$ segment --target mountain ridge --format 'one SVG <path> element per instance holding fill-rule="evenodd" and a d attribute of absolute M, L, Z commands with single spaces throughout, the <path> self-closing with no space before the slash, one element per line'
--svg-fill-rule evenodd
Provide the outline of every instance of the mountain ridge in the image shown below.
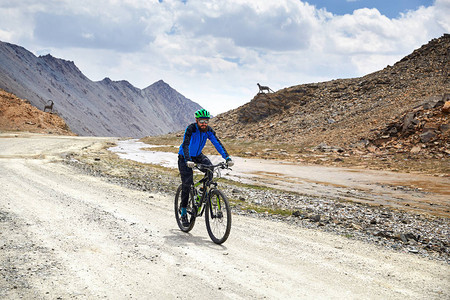
<path fill-rule="evenodd" d="M 434 39 L 393 65 L 358 78 L 338 79 L 325 82 L 303 84 L 285 88 L 272 93 L 259 93 L 249 102 L 233 110 L 220 114 L 211 123 L 224 137 L 249 140 L 269 141 L 275 143 L 286 143 L 301 147 L 311 147 L 324 143 L 341 147 L 353 145 L 364 139 L 375 138 L 374 134 L 403 114 L 434 98 L 441 98 L 450 92 L 449 66 L 450 62 L 450 35 L 445 33 L 442 37 Z"/>
<path fill-rule="evenodd" d="M 154 83 L 143 89 L 136 88 L 126 80 L 114 81 L 107 77 L 100 81 L 92 81 L 81 72 L 74 62 L 54 57 L 50 54 L 37 57 L 23 47 L 5 42 L 0 42 L 0 88 L 29 101 L 34 106 L 42 109 L 49 100 L 53 100 L 55 112 L 63 118 L 73 132 L 80 135 L 141 137 L 163 134 L 179 130 L 191 122 L 193 112 L 201 107 L 196 103 L 182 95 L 161 80 Z"/>

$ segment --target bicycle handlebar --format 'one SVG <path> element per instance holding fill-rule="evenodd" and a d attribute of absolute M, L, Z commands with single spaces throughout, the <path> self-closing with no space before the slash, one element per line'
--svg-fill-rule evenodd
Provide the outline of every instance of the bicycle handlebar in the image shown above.
<path fill-rule="evenodd" d="M 200 170 L 201 168 L 211 170 L 209 171 L 213 171 L 215 168 L 219 167 L 223 169 L 230 169 L 226 163 L 225 162 L 221 162 L 215 165 L 211 165 L 197 164 L 197 163 L 193 166 L 196 168 Z"/>

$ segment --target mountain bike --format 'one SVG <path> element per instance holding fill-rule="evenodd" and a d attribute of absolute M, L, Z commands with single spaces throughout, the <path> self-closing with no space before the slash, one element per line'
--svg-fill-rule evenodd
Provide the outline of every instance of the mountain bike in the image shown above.
<path fill-rule="evenodd" d="M 221 244 L 225 242 L 230 234 L 231 226 L 231 210 L 228 199 L 222 191 L 217 188 L 217 179 L 220 178 L 220 169 L 230 169 L 225 162 L 214 165 L 205 165 L 197 164 L 193 167 L 199 170 L 205 172 L 203 178 L 191 185 L 187 209 L 187 214 L 190 226 L 184 227 L 181 221 L 181 195 L 182 185 L 179 186 L 177 190 L 174 203 L 175 215 L 179 228 L 184 232 L 188 232 L 193 229 L 197 217 L 201 217 L 205 212 L 205 222 L 208 233 L 212 241 L 217 244 Z"/>

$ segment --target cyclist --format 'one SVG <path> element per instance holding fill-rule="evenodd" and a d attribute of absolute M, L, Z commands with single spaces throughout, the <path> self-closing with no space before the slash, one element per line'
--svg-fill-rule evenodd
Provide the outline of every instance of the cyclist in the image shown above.
<path fill-rule="evenodd" d="M 189 222 L 187 216 L 187 212 L 186 208 L 188 203 L 190 188 L 193 183 L 193 171 L 192 169 L 196 163 L 204 165 L 212 165 L 211 161 L 202 152 L 208 138 L 219 153 L 226 161 L 228 166 L 233 167 L 234 163 L 229 156 L 225 148 L 220 141 L 215 132 L 208 124 L 210 117 L 210 113 L 204 109 L 199 109 L 195 113 L 196 122 L 188 125 L 185 131 L 183 142 L 180 146 L 178 154 L 178 166 L 182 183 L 181 202 L 181 219 L 183 227 L 189 227 Z M 205 172 L 207 170 L 201 170 Z"/>

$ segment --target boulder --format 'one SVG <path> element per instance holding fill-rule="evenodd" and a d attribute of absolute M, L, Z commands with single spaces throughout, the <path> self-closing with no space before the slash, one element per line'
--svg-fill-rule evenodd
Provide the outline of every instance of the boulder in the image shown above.
<path fill-rule="evenodd" d="M 421 151 L 421 147 L 417 145 L 413 147 L 410 151 L 410 153 L 415 154 L 419 153 Z"/>
<path fill-rule="evenodd" d="M 450 124 L 442 124 L 441 126 L 440 124 L 439 130 L 444 133 L 448 131 L 450 128 Z"/>
<path fill-rule="evenodd" d="M 406 132 L 411 126 L 413 123 L 414 118 L 415 114 L 414 112 L 410 112 L 409 114 L 408 112 L 404 118 L 403 122 L 402 133 Z"/>
<path fill-rule="evenodd" d="M 446 101 L 443 107 L 442 108 L 442 112 L 447 113 L 449 113 L 450 111 L 450 101 Z"/>
<path fill-rule="evenodd" d="M 421 142 L 426 143 L 427 143 L 432 140 L 432 139 L 436 137 L 436 133 L 433 131 L 429 131 L 422 133 L 420 136 L 420 138 Z"/>

